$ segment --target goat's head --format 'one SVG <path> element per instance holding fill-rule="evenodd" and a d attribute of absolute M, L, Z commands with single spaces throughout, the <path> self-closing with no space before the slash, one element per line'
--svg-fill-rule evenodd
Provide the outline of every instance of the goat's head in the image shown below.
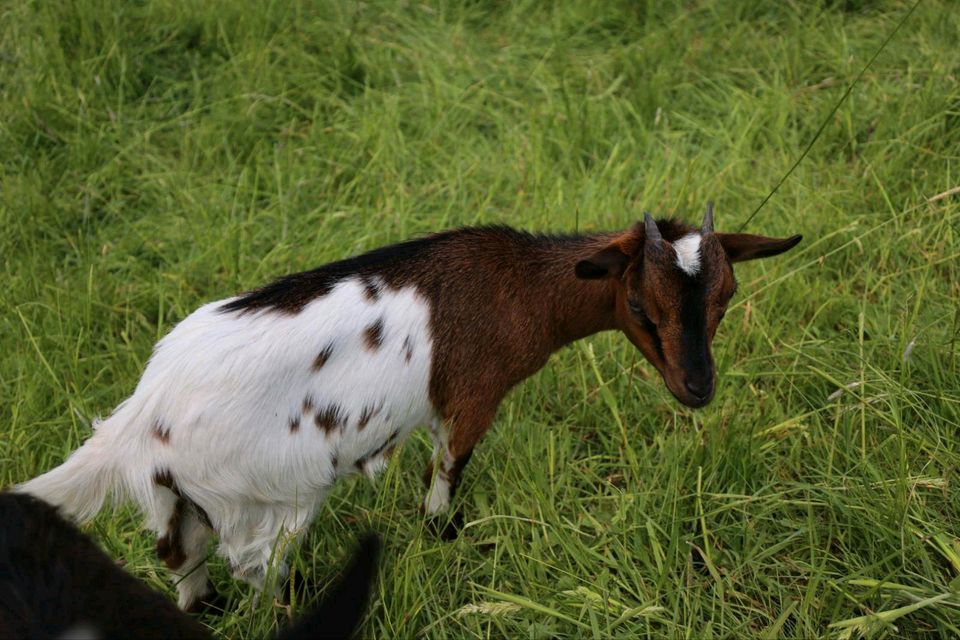
<path fill-rule="evenodd" d="M 650 215 L 597 252 L 576 264 L 576 276 L 586 279 L 611 278 L 615 289 L 615 323 L 660 373 L 672 394 L 682 403 L 691 407 L 703 407 L 713 398 L 715 374 L 710 345 L 736 287 L 732 263 L 777 255 L 795 246 L 803 236 L 780 239 L 747 234 L 717 233 L 713 230 L 712 205 L 708 205 L 702 226 L 698 229 L 672 222 L 656 223 Z"/>

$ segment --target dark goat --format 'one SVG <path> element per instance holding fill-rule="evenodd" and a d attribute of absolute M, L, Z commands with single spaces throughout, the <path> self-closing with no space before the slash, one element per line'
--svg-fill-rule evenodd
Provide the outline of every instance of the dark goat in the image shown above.
<path fill-rule="evenodd" d="M 170 601 L 118 567 L 87 537 L 60 516 L 54 507 L 28 495 L 0 492 L 0 639 L 42 639 L 63 637 L 165 639 L 208 639 L 213 636 L 206 628 L 181 611 Z M 305 640 L 309 638 L 348 638 L 360 621 L 374 576 L 378 544 L 375 536 L 365 537 L 340 582 L 325 597 L 320 605 L 278 636 L 281 640 Z"/>

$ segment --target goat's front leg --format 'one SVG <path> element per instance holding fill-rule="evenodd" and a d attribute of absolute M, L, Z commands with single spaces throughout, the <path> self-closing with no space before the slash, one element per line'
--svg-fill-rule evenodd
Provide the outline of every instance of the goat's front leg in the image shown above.
<path fill-rule="evenodd" d="M 424 508 L 427 514 L 438 520 L 447 511 L 459 485 L 465 467 L 469 461 L 475 446 L 492 423 L 495 406 L 493 410 L 460 417 L 441 425 L 436 420 L 431 426 L 431 432 L 434 442 L 434 456 L 426 471 L 424 479 L 429 489 L 424 501 Z M 463 523 L 463 513 L 458 510 L 440 532 L 442 539 L 449 540 L 456 538 Z"/>

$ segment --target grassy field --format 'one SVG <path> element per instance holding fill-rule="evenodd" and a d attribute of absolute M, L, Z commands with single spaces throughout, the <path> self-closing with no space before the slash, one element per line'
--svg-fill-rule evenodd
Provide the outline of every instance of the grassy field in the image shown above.
<path fill-rule="evenodd" d="M 69 1 L 5 3 L 0 9 L 0 298 L 0 485 L 25 480 L 61 462 L 90 432 L 90 418 L 107 413 L 131 392 L 156 340 L 198 305 L 290 272 L 434 230 L 469 224 L 505 223 L 536 231 L 611 230 L 629 225 L 645 210 L 698 220 L 708 199 L 716 201 L 717 228 L 735 231 L 799 155 L 841 94 L 913 3 L 872 1 L 507 2 L 207 3 Z M 339 485 L 293 560 L 298 571 L 324 577 L 337 570 L 360 530 L 379 530 L 387 542 L 381 577 L 363 637 L 496 638 L 611 637 L 948 637 L 960 634 L 960 270 L 960 192 L 960 127 L 960 13 L 950 0 L 924 0 L 832 119 L 810 155 L 747 229 L 772 235 L 805 234 L 804 243 L 784 256 L 739 267 L 740 292 L 714 342 L 720 383 L 714 403 L 700 412 L 683 409 L 622 335 L 597 335 L 555 355 L 544 370 L 511 393 L 468 469 L 458 500 L 469 522 L 459 541 L 441 543 L 418 514 L 428 439 L 415 435 L 375 484 L 359 478 Z M 154 540 L 130 506 L 105 510 L 87 530 L 130 571 L 168 594 L 172 591 L 153 553 Z M 257 638 L 283 620 L 283 613 L 230 579 L 223 562 L 214 561 L 215 581 L 232 599 L 228 615 L 202 618 L 220 638 Z"/>

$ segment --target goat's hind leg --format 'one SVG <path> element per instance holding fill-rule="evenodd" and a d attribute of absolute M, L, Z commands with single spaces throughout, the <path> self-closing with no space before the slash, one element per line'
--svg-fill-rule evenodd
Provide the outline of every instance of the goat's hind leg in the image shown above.
<path fill-rule="evenodd" d="M 213 533 L 207 521 L 206 515 L 193 503 L 181 495 L 173 485 L 171 489 L 164 486 L 154 492 L 153 501 L 146 509 L 149 522 L 158 535 L 156 548 L 158 556 L 169 569 L 178 592 L 178 607 L 189 612 L 199 612 L 211 607 L 223 609 L 217 599 L 217 594 L 209 578 L 207 563 L 207 547 Z"/>
<path fill-rule="evenodd" d="M 178 604 L 188 612 L 195 613 L 214 610 L 223 611 L 226 606 L 226 601 L 216 590 L 210 579 L 207 562 L 208 544 L 214 533 L 205 514 L 195 503 L 187 501 L 181 526 L 181 541 L 185 555 L 185 561 L 181 568 L 174 571 L 178 595 Z"/>
<path fill-rule="evenodd" d="M 233 576 L 248 583 L 259 592 L 269 591 L 272 596 L 283 600 L 283 586 L 289 573 L 285 558 L 301 537 L 309 520 L 309 513 L 300 513 L 282 508 L 273 509 L 268 507 L 257 513 L 251 508 L 247 513 L 247 522 L 229 532 L 220 531 L 220 553 L 228 558 Z"/>

